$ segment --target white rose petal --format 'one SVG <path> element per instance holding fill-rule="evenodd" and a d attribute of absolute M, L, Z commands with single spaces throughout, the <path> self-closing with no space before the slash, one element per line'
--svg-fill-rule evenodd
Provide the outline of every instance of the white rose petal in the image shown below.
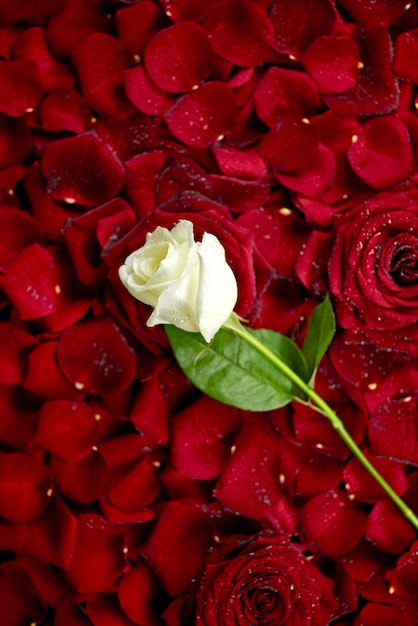
<path fill-rule="evenodd" d="M 192 332 L 200 332 L 208 343 L 231 314 L 237 299 L 237 286 L 234 274 L 225 259 L 225 252 L 217 237 L 206 232 L 201 242 L 195 243 L 193 232 L 193 224 L 187 220 L 182 220 L 171 230 L 158 226 L 155 231 L 147 234 L 145 245 L 131 253 L 119 269 L 119 276 L 121 281 L 132 296 L 143 303 L 155 307 L 147 323 L 148 327 L 160 324 L 172 324 L 181 329 Z"/>

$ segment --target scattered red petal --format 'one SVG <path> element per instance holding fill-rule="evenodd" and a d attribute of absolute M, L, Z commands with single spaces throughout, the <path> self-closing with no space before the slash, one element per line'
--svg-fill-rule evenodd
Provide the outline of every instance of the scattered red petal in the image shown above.
<path fill-rule="evenodd" d="M 136 357 L 134 353 L 127 344 L 124 337 L 108 317 L 81 322 L 77 325 L 69 327 L 63 334 L 57 345 L 57 358 L 59 367 L 68 380 L 78 389 L 83 389 L 96 394 L 115 392 L 130 385 L 135 375 Z"/>
<path fill-rule="evenodd" d="M 43 621 L 46 612 L 46 608 L 35 587 L 30 576 L 19 564 L 9 561 L 1 565 L 0 574 L 0 622 L 6 626 L 19 626 L 24 624 L 39 623 Z"/>
<path fill-rule="evenodd" d="M 386 494 L 374 479 L 354 456 L 346 466 L 343 473 L 347 491 L 354 494 L 359 501 L 370 503 L 374 503 L 387 498 Z M 376 458 L 366 451 L 363 451 L 365 455 L 381 475 L 388 482 L 398 495 L 402 495 L 406 488 L 407 484 L 405 474 L 402 465 L 389 459 Z"/>
<path fill-rule="evenodd" d="M 409 177 L 414 172 L 414 157 L 407 128 L 401 121 L 394 117 L 385 117 L 371 120 L 361 127 L 348 151 L 348 158 L 353 169 L 362 180 L 373 188 L 379 190 L 387 189 Z"/>
<path fill-rule="evenodd" d="M 49 501 L 48 491 L 51 486 L 51 479 L 47 468 L 33 457 L 18 453 L 0 455 L 0 514 L 9 521 L 20 523 L 27 522 L 36 517 L 44 510 Z"/>
<path fill-rule="evenodd" d="M 319 143 L 318 149 L 317 158 L 310 162 L 308 165 L 294 173 L 287 174 L 280 172 L 275 172 L 278 179 L 285 187 L 307 196 L 318 197 L 331 185 L 335 175 L 336 165 L 334 156 L 331 150 Z"/>
<path fill-rule="evenodd" d="M 283 118 L 274 128 L 263 137 L 259 148 L 260 154 L 272 168 L 282 173 L 291 173 L 306 167 L 317 157 L 318 149 L 318 133 L 314 126 L 310 124 L 308 120 L 288 115 Z"/>
<path fill-rule="evenodd" d="M 143 113 L 154 116 L 162 116 L 172 106 L 175 101 L 173 97 L 160 89 L 155 85 L 147 74 L 143 66 L 123 71 L 123 79 L 124 89 L 128 98 L 137 109 Z"/>
<path fill-rule="evenodd" d="M 77 523 L 75 518 L 58 496 L 52 494 L 49 504 L 42 514 L 28 524 L 26 536 L 23 551 L 41 561 L 65 569 L 67 568 L 73 553 Z"/>
<path fill-rule="evenodd" d="M 370 540 L 381 550 L 390 554 L 398 554 L 408 549 L 417 536 L 417 532 L 399 510 L 391 500 L 383 500 L 376 504 L 368 516 L 367 523 L 366 537 Z"/>
<path fill-rule="evenodd" d="M 140 389 L 135 398 L 130 417 L 131 421 L 138 431 L 143 433 L 158 445 L 168 445 L 169 441 L 169 428 L 167 419 L 168 415 L 167 406 L 158 374 L 158 372 L 153 372 L 149 379 L 143 382 Z"/>
<path fill-rule="evenodd" d="M 271 432 L 266 423 L 262 423 L 262 415 L 257 415 L 257 420 L 250 420 L 244 427 L 242 432 L 237 439 L 231 451 L 231 457 L 216 486 L 215 493 L 217 499 L 224 506 L 243 516 L 253 519 L 259 520 L 271 514 L 272 507 L 278 503 L 282 497 L 282 488 L 278 479 L 280 472 L 280 458 L 275 435 Z M 258 472 L 253 472 L 256 467 Z"/>
<path fill-rule="evenodd" d="M 20 386 L 0 385 L 0 443 L 8 449 L 15 451 L 26 451 L 33 437 L 38 417 L 38 413 L 27 401 L 26 395 Z"/>
<path fill-rule="evenodd" d="M 241 151 L 228 146 L 214 145 L 213 150 L 219 168 L 224 175 L 247 180 L 260 180 L 266 175 L 267 171 L 266 165 L 263 159 L 255 153 Z"/>
<path fill-rule="evenodd" d="M 134 112 L 133 106 L 127 99 L 123 91 L 122 71 L 134 66 L 134 62 L 131 52 L 117 39 L 109 35 L 95 32 L 82 41 L 73 52 L 73 60 L 81 90 L 88 106 L 100 113 L 113 119 L 124 119 Z"/>
<path fill-rule="evenodd" d="M 326 555 L 333 556 L 339 556 L 352 549 L 360 542 L 366 532 L 366 515 L 360 505 L 354 501 L 350 500 L 345 492 L 338 490 L 332 490 L 320 494 L 311 499 L 302 509 L 301 520 L 304 535 L 309 542 L 313 544 Z"/>
<path fill-rule="evenodd" d="M 179 139 L 188 145 L 205 148 L 212 144 L 222 136 L 231 130 L 235 121 L 237 110 L 235 98 L 232 90 L 222 83 L 218 82 L 209 82 L 192 93 L 182 97 L 165 113 L 164 118 L 171 132 Z"/>
<path fill-rule="evenodd" d="M 35 338 L 11 323 L 7 322 L 0 322 L 0 343 L 2 347 L 0 354 L 0 384 L 17 385 L 23 382 L 27 367 L 27 360 L 29 352 L 35 348 L 39 344 Z"/>
<path fill-rule="evenodd" d="M 259 83 L 254 94 L 255 110 L 260 119 L 272 128 L 284 117 L 289 114 L 308 119 L 315 114 L 320 105 L 320 100 L 314 83 L 307 75 L 301 72 L 273 66 L 268 69 Z"/>
<path fill-rule="evenodd" d="M 95 416 L 94 410 L 85 402 L 71 402 L 67 400 L 56 400 L 45 403 L 40 410 L 40 417 L 34 440 L 36 444 L 65 461 L 70 462 L 78 461 L 88 453 L 96 442 L 98 425 Z"/>
<path fill-rule="evenodd" d="M 149 0 L 142 0 L 119 10 L 115 13 L 115 25 L 118 36 L 130 50 L 136 54 L 142 55 L 147 45 L 154 35 L 160 31 L 164 26 L 165 22 L 164 15 L 160 7 L 155 3 Z"/>
<path fill-rule="evenodd" d="M 6 115 L 0 114 L 0 167 L 8 167 L 16 165 L 24 161 L 31 149 L 31 141 L 27 124 L 25 118 L 13 118 Z"/>
<path fill-rule="evenodd" d="M 85 134 L 70 138 L 59 140 L 49 144 L 45 147 L 41 166 L 42 172 L 46 180 L 47 190 L 56 200 L 65 201 L 71 204 L 75 203 L 87 206 L 102 204 L 112 199 L 120 190 L 124 176 L 124 170 L 120 162 L 105 144 L 92 135 Z"/>
<path fill-rule="evenodd" d="M 145 456 L 125 475 L 108 491 L 107 496 L 112 506 L 126 513 L 131 513 L 150 505 L 160 493 L 162 486 L 156 474 L 156 467 L 150 459 L 149 456 Z"/>
<path fill-rule="evenodd" d="M 46 29 L 46 37 L 54 56 L 65 61 L 71 61 L 71 54 L 75 47 L 91 33 L 102 32 L 106 32 L 110 29 L 111 23 L 101 0 L 91 0 L 87 3 L 83 0 L 61 0 L 61 3 L 65 5 L 63 9 L 49 20 Z M 50 0 L 50 3 L 56 3 L 56 0 Z"/>
<path fill-rule="evenodd" d="M 45 38 L 45 32 L 43 28 L 38 27 L 34 27 L 23 31 L 13 46 L 13 58 L 17 60 L 23 60 L 32 61 L 36 63 L 43 91 L 49 91 L 53 89 L 69 89 L 74 86 L 75 81 L 75 77 L 69 65 L 61 63 L 54 58 L 51 54 Z"/>
<path fill-rule="evenodd" d="M 67 574 L 68 579 L 79 593 L 91 594 L 104 592 L 112 588 L 116 581 L 125 571 L 126 565 L 123 549 L 126 531 L 123 526 L 110 524 L 105 518 L 93 513 L 78 515 L 78 525 L 74 548 Z"/>
<path fill-rule="evenodd" d="M 323 36 L 317 38 L 309 47 L 305 52 L 302 58 L 302 62 L 306 70 L 314 82 L 317 86 L 319 93 L 326 94 L 338 93 L 343 92 L 355 87 L 359 72 L 362 66 L 358 46 L 354 39 L 347 36 Z"/>
<path fill-rule="evenodd" d="M 118 597 L 121 607 L 129 618 L 134 622 L 139 625 L 143 624 L 149 626 L 160 626 L 161 622 L 160 618 L 156 616 L 154 608 L 158 599 L 159 584 L 155 575 L 143 559 L 137 562 L 121 580 L 118 586 Z"/>
<path fill-rule="evenodd" d="M 286 54 L 291 60 L 299 59 L 304 50 L 318 37 L 322 35 L 330 35 L 334 29 L 338 16 L 334 3 L 330 0 L 277 0 L 273 0 L 270 15 L 275 35 L 275 49 L 280 53 Z M 328 64 L 331 59 L 327 59 Z"/>
<path fill-rule="evenodd" d="M 399 88 L 392 71 L 392 45 L 386 28 L 376 26 L 359 31 L 356 38 L 364 68 L 359 73 L 357 82 L 355 87 L 341 94 L 324 96 L 323 99 L 326 105 L 338 115 L 345 117 L 359 117 L 392 113 L 397 108 L 399 97 Z"/>
<path fill-rule="evenodd" d="M 209 513 L 204 507 L 200 507 L 186 501 L 182 502 L 172 500 L 165 503 L 164 507 L 159 516 L 156 526 L 146 549 L 148 557 L 161 580 L 167 592 L 173 596 L 184 594 L 201 567 L 201 562 L 209 547 L 213 542 L 213 522 Z"/>
<path fill-rule="evenodd" d="M 205 395 L 201 397 L 175 416 L 172 423 L 171 462 L 175 469 L 186 476 L 198 480 L 207 480 L 215 478 L 221 473 L 230 456 L 230 449 L 241 427 L 241 419 L 237 409 L 221 404 Z"/>
<path fill-rule="evenodd" d="M 91 112 L 80 95 L 76 91 L 67 89 L 58 89 L 50 92 L 43 100 L 40 105 L 39 110 L 40 122 L 43 129 L 48 132 L 59 132 L 66 130 L 76 133 L 81 134 L 88 130 L 92 125 L 92 117 Z"/>
<path fill-rule="evenodd" d="M 410 8 L 403 0 L 381 0 L 378 2 L 373 2 L 373 0 L 339 0 L 339 3 L 352 19 L 355 22 L 363 26 L 387 26 L 395 21 L 406 11 Z"/>
<path fill-rule="evenodd" d="M 105 482 L 107 468 L 106 463 L 100 451 L 94 449 L 80 460 L 73 463 L 68 463 L 54 456 L 51 458 L 50 467 L 51 474 L 56 484 L 64 496 L 73 502 L 84 505 L 91 504 L 99 498 L 103 490 Z"/>
<path fill-rule="evenodd" d="M 0 113 L 15 117 L 19 117 L 29 112 L 32 112 L 38 104 L 42 95 L 42 88 L 37 66 L 34 61 L 7 61 L 3 60 L 0 64 L 0 81 L 2 85 L 2 97 L 0 103 Z"/>
<path fill-rule="evenodd" d="M 270 60 L 274 43 L 274 33 L 272 25 L 264 10 L 257 4 L 248 0 L 231 0 L 227 3 L 222 3 L 211 13 L 205 26 L 208 30 L 213 50 L 221 57 L 226 59 L 239 66 L 252 66 Z"/>
<path fill-rule="evenodd" d="M 211 72 L 213 54 L 208 36 L 202 27 L 192 22 L 183 22 L 159 31 L 146 47 L 144 55 L 145 66 L 149 75 L 156 85 L 162 90 L 170 92 L 186 92 L 200 85 Z"/>
<path fill-rule="evenodd" d="M 418 69 L 413 60 L 416 54 L 418 54 L 418 28 L 416 28 L 400 34 L 397 38 L 395 44 L 394 72 L 397 76 L 412 81 L 412 83 L 417 84 L 418 82 Z"/>
<path fill-rule="evenodd" d="M 220 0 L 207 0 L 203 3 L 199 0 L 159 0 L 163 7 L 167 16 L 175 22 L 181 22 L 185 21 L 198 22 L 209 14 L 220 4 Z"/>
<path fill-rule="evenodd" d="M 124 188 L 129 199 L 140 217 L 144 216 L 157 207 L 155 193 L 156 182 L 161 172 L 167 161 L 167 155 L 162 151 L 153 151 L 144 153 L 135 157 L 126 163 L 126 175 Z"/>
<path fill-rule="evenodd" d="M 170 161 L 168 165 L 164 168 L 158 178 L 156 186 L 157 202 L 160 205 L 177 194 L 189 190 L 205 195 L 209 197 L 213 197 L 213 185 L 209 177 L 203 168 L 193 161 L 185 159 L 176 158 Z"/>

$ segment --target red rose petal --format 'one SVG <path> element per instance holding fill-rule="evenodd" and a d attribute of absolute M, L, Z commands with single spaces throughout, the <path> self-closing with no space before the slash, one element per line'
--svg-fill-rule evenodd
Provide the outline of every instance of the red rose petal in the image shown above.
<path fill-rule="evenodd" d="M 212 144 L 222 135 L 230 131 L 235 120 L 237 108 L 233 91 L 221 82 L 212 82 L 204 85 L 190 94 L 184 96 L 177 101 L 175 105 L 166 112 L 164 118 L 171 132 L 179 139 L 188 145 L 205 148 Z"/>
<path fill-rule="evenodd" d="M 354 622 L 354 626 L 375 626 L 377 623 L 380 626 L 392 626 L 395 624 L 402 624 L 402 626 L 413 626 L 413 618 L 411 615 L 411 620 L 409 621 L 404 609 L 377 603 L 370 602 L 359 613 Z"/>
<path fill-rule="evenodd" d="M 301 169 L 308 166 L 315 158 L 318 152 L 318 134 L 315 128 L 310 124 L 308 120 L 302 120 L 294 116 L 288 115 L 281 120 L 272 130 L 263 137 L 259 147 L 260 154 L 272 168 L 284 173 L 290 173 Z"/>
<path fill-rule="evenodd" d="M 109 490 L 107 496 L 111 504 L 116 508 L 122 511 L 130 513 L 143 508 L 151 504 L 160 493 L 162 486 L 156 474 L 156 467 L 147 456 L 142 459 L 124 476 Z"/>
<path fill-rule="evenodd" d="M 388 456 L 393 459 L 418 465 L 418 440 L 416 426 L 416 414 L 418 401 L 416 397 L 407 396 L 407 401 L 402 397 L 390 398 L 373 411 L 370 417 L 368 434 L 372 451 L 376 456 Z"/>
<path fill-rule="evenodd" d="M 163 7 L 167 16 L 175 22 L 181 22 L 185 21 L 198 22 L 209 14 L 220 4 L 220 0 L 207 0 L 203 3 L 199 0 L 159 0 Z"/>
<path fill-rule="evenodd" d="M 360 54 L 357 44 L 354 39 L 346 36 L 323 36 L 317 38 L 309 47 L 305 52 L 302 58 L 302 62 L 306 70 L 317 86 L 319 93 L 328 94 L 343 92 L 355 87 L 361 66 Z"/>
<path fill-rule="evenodd" d="M 391 500 L 383 500 L 375 505 L 367 519 L 367 526 L 366 537 L 374 543 L 376 547 L 385 552 L 392 554 L 400 553 L 408 549 L 417 536 L 416 530 L 411 525 L 405 518 Z"/>
<path fill-rule="evenodd" d="M 357 41 L 360 51 L 361 59 L 364 67 L 360 73 L 355 87 L 341 94 L 323 96 L 324 103 L 338 115 L 345 117 L 352 117 L 387 114 L 395 110 L 398 104 L 399 94 L 399 89 L 392 72 L 392 45 L 386 28 L 377 26 L 359 31 Z"/>
<path fill-rule="evenodd" d="M 221 204 L 229 207 L 231 211 L 245 212 L 262 207 L 267 201 L 269 197 L 269 185 L 261 181 L 244 181 L 234 178 L 215 175 L 210 175 L 210 182 L 213 187 L 212 197 Z"/>
<path fill-rule="evenodd" d="M 213 541 L 213 523 L 209 514 L 202 508 L 186 502 L 179 502 L 171 500 L 166 503 L 158 518 L 157 523 L 147 547 L 147 554 L 150 560 L 168 593 L 173 596 L 184 594 L 189 587 L 191 581 L 200 569 L 202 560 L 207 550 Z"/>
<path fill-rule="evenodd" d="M 121 607 L 129 618 L 137 624 L 143 624 L 149 626 L 160 626 L 161 622 L 160 618 L 156 616 L 155 608 L 158 597 L 159 585 L 155 575 L 144 561 L 140 559 L 121 580 L 118 586 L 118 597 Z"/>
<path fill-rule="evenodd" d="M 231 0 L 227 3 L 221 3 L 219 7 L 212 12 L 206 25 L 209 32 L 213 49 L 220 56 L 239 66 L 251 66 L 260 64 L 270 59 L 274 42 L 274 33 L 272 25 L 264 10 L 257 4 L 248 0 Z"/>
<path fill-rule="evenodd" d="M 0 385 L 0 442 L 9 449 L 14 450 L 25 451 L 33 437 L 38 417 L 38 413 L 25 402 L 27 399 L 20 386 Z"/>
<path fill-rule="evenodd" d="M 97 394 L 114 392 L 130 385 L 135 375 L 136 356 L 127 344 L 123 336 L 109 318 L 100 318 L 89 321 L 85 321 L 67 329 L 59 341 L 57 347 L 57 357 L 59 367 L 68 380 L 78 389 L 85 389 Z"/>
<path fill-rule="evenodd" d="M 270 15 L 275 34 L 275 48 L 278 52 L 286 54 L 292 59 L 298 59 L 309 44 L 319 36 L 331 34 L 334 28 L 338 15 L 334 3 L 330 0 L 317 0 L 313 3 L 308 0 L 273 0 Z"/>
<path fill-rule="evenodd" d="M 116 198 L 101 206 L 73 219 L 68 220 L 63 230 L 63 234 L 76 271 L 79 278 L 84 284 L 96 286 L 104 282 L 106 271 L 101 260 L 101 248 L 111 243 L 115 243 L 136 224 L 136 215 L 130 206 L 121 198 Z M 110 222 L 105 218 L 115 217 L 114 221 Z"/>
<path fill-rule="evenodd" d="M 19 564 L 10 561 L 2 564 L 0 571 L 0 622 L 6 626 L 17 626 L 21 624 L 40 623 L 44 619 L 46 608 L 29 575 Z"/>
<path fill-rule="evenodd" d="M 372 543 L 366 539 L 361 542 L 352 550 L 346 553 L 341 559 L 344 565 L 344 566 L 351 578 L 357 581 L 366 582 L 371 578 L 384 563 L 387 558 L 385 554 L 377 549 Z"/>
<path fill-rule="evenodd" d="M 109 120 L 101 116 L 95 124 L 94 129 L 95 135 L 111 148 L 121 161 L 124 163 L 139 153 L 160 147 L 160 143 L 156 139 L 154 131 L 150 119 L 136 110 L 132 115 L 122 120 Z"/>
<path fill-rule="evenodd" d="M 35 586 L 46 605 L 55 608 L 61 598 L 65 595 L 73 593 L 69 585 L 65 579 L 65 572 L 57 570 L 54 566 L 43 562 L 24 553 L 16 554 L 16 561 L 25 568 L 26 572 L 30 575 Z"/>
<path fill-rule="evenodd" d="M 118 37 L 133 52 L 141 55 L 149 42 L 157 32 L 158 32 L 164 27 L 165 23 L 164 15 L 160 7 L 155 3 L 149 0 L 142 0 L 119 10 L 115 13 L 115 25 Z"/>
<path fill-rule="evenodd" d="M 3 60 L 0 64 L 0 81 L 2 85 L 3 95 L 0 104 L 0 113 L 15 117 L 19 117 L 29 112 L 32 112 L 39 102 L 42 95 L 42 88 L 37 66 L 35 62 L 31 61 L 11 61 Z"/>
<path fill-rule="evenodd" d="M 277 179 L 286 187 L 307 196 L 318 197 L 330 186 L 334 178 L 336 166 L 334 155 L 331 150 L 319 143 L 318 149 L 317 158 L 309 163 L 308 165 L 294 173 L 287 174 L 276 172 Z"/>
<path fill-rule="evenodd" d="M 173 97 L 158 88 L 149 77 L 142 66 L 137 67 L 123 72 L 123 81 L 125 93 L 134 106 L 140 111 L 148 115 L 157 116 L 162 116 L 172 105 L 174 101 Z"/>
<path fill-rule="evenodd" d="M 182 159 L 174 159 L 164 169 L 158 178 L 156 187 L 157 199 L 157 203 L 161 204 L 177 194 L 189 190 L 211 197 L 213 197 L 213 185 L 205 170 L 193 161 Z"/>
<path fill-rule="evenodd" d="M 31 204 L 33 215 L 46 238 L 52 241 L 61 242 L 61 231 L 68 219 L 80 214 L 69 207 L 73 205 L 55 202 L 51 196 L 45 192 L 45 183 L 39 167 L 40 164 L 38 160 L 29 168 L 24 183 L 24 188 Z"/>
<path fill-rule="evenodd" d="M 353 21 L 364 26 L 377 26 L 382 25 L 387 26 L 395 21 L 409 8 L 403 0 L 383 0 L 375 3 L 371 0 L 363 1 L 365 0 L 340 0 L 339 3 L 351 17 Z"/>
<path fill-rule="evenodd" d="M 347 491 L 354 494 L 358 500 L 369 503 L 373 503 L 386 498 L 388 496 L 354 456 L 346 466 L 343 473 Z M 363 452 L 377 470 L 391 486 L 395 490 L 398 495 L 402 495 L 406 488 L 407 484 L 405 474 L 402 465 L 387 458 L 383 459 L 374 457 L 366 451 Z"/>
<path fill-rule="evenodd" d="M 45 38 L 45 32 L 43 28 L 35 27 L 23 31 L 13 46 L 13 58 L 17 60 L 23 60 L 32 61 L 36 63 L 38 70 L 40 81 L 44 91 L 49 91 L 53 89 L 69 89 L 75 84 L 75 77 L 70 67 L 66 64 L 58 62 L 51 54 Z"/>
<path fill-rule="evenodd" d="M 51 457 L 50 470 L 54 480 L 64 497 L 83 505 L 90 504 L 99 498 L 103 491 L 106 475 L 107 465 L 100 451 L 93 450 L 80 460 L 73 463 L 68 463 L 63 461 L 57 457 Z"/>
<path fill-rule="evenodd" d="M 169 434 L 167 405 L 159 378 L 157 372 L 154 372 L 148 380 L 142 383 L 141 387 L 135 399 L 130 416 L 132 422 L 137 430 L 143 433 L 158 445 L 168 445 L 169 441 Z"/>
<path fill-rule="evenodd" d="M 74 547 L 77 524 L 75 517 L 71 514 L 69 510 L 59 498 L 53 494 L 51 498 L 48 506 L 43 513 L 34 520 L 28 524 L 26 537 L 23 552 L 28 554 L 41 561 L 62 568 L 66 569 L 68 566 L 73 553 Z"/>
<path fill-rule="evenodd" d="M 395 592 L 404 595 L 409 595 L 416 600 L 417 592 L 416 582 L 418 573 L 418 569 L 417 552 L 418 544 L 416 541 L 407 553 L 403 554 L 398 561 L 396 569 L 388 572 L 387 577 L 388 580 L 393 587 Z"/>
<path fill-rule="evenodd" d="M 22 547 L 26 533 L 26 524 L 11 523 L 3 519 L 0 522 L 0 550 L 18 552 Z"/>
<path fill-rule="evenodd" d="M 129 199 L 132 203 L 139 216 L 144 216 L 151 211 L 156 208 L 156 181 L 167 160 L 167 155 L 162 151 L 154 151 L 144 153 L 135 157 L 126 163 L 126 176 L 124 188 Z"/>
<path fill-rule="evenodd" d="M 23 382 L 27 366 L 28 353 L 39 345 L 36 339 L 13 324 L 8 322 L 0 322 L 0 343 L 1 347 L 0 356 L 0 384 L 17 385 Z"/>
<path fill-rule="evenodd" d="M 199 25 L 192 22 L 183 22 L 162 30 L 154 36 L 145 49 L 144 58 L 146 70 L 156 85 L 162 90 L 170 92 L 182 92 L 189 91 L 199 85 L 211 72 L 213 54 L 209 39 L 204 29 Z"/>
<path fill-rule="evenodd" d="M 212 399 L 205 396 L 201 397 L 175 416 L 172 425 L 171 462 L 180 474 L 199 480 L 207 480 L 215 478 L 221 473 L 230 455 L 231 446 L 238 433 L 241 426 L 241 420 L 238 411 L 231 407 L 223 405 Z"/>
<path fill-rule="evenodd" d="M 97 423 L 94 411 L 86 402 L 71 402 L 67 400 L 54 400 L 43 405 L 40 411 L 40 417 L 34 441 L 49 452 L 68 462 L 74 462 L 79 460 L 88 453 L 96 442 L 97 434 Z"/>
<path fill-rule="evenodd" d="M 311 499 L 302 509 L 302 526 L 304 534 L 307 540 L 315 545 L 325 554 L 332 556 L 339 556 L 355 547 L 364 536 L 366 529 L 366 515 L 358 503 L 349 499 L 346 493 L 338 490 L 332 490 L 318 495 Z"/>
<path fill-rule="evenodd" d="M 27 247 L 17 258 L 14 263 L 8 266 L 0 280 L 1 286 L 17 309 L 22 319 L 33 319 L 49 315 L 56 310 L 58 295 L 54 288 L 57 283 L 55 269 L 52 257 L 48 249 L 35 243 Z"/>
<path fill-rule="evenodd" d="M 86 613 L 90 618 L 94 626 L 136 626 L 136 624 L 127 617 L 121 608 L 116 594 L 110 594 L 101 596 L 91 597 L 87 602 L 85 608 Z"/>
<path fill-rule="evenodd" d="M 247 423 L 231 450 L 231 458 L 229 463 L 217 483 L 215 491 L 216 497 L 222 505 L 234 511 L 251 519 L 261 519 L 271 514 L 272 507 L 278 503 L 282 497 L 282 488 L 279 482 L 280 466 L 280 459 L 274 435 L 261 426 L 261 421 Z M 257 468 L 256 476 L 253 468 Z"/>
<path fill-rule="evenodd" d="M 126 565 L 123 551 L 126 531 L 119 525 L 112 525 L 104 518 L 96 514 L 83 514 L 78 517 L 78 525 L 75 545 L 67 575 L 68 579 L 78 592 L 89 594 L 104 592 L 112 588 L 116 580 L 125 571 Z"/>
<path fill-rule="evenodd" d="M 55 610 L 54 617 L 54 626 L 91 626 L 92 622 L 85 614 L 85 611 L 80 608 L 71 598 L 64 598 L 58 605 Z"/>
<path fill-rule="evenodd" d="M 411 81 L 416 85 L 418 82 L 418 69 L 413 60 L 416 54 L 418 54 L 418 28 L 416 28 L 400 34 L 396 39 L 395 46 L 394 73 L 401 77 Z"/>
<path fill-rule="evenodd" d="M 46 180 L 47 190 L 55 199 L 71 203 L 76 203 L 86 206 L 102 204 L 112 199 L 120 190 L 124 176 L 124 170 L 120 162 L 105 144 L 92 135 L 84 135 L 60 140 L 49 144 L 45 147 L 41 167 Z"/>
<path fill-rule="evenodd" d="M 256 113 L 268 126 L 273 127 L 284 117 L 289 114 L 308 119 L 315 114 L 320 105 L 319 97 L 315 85 L 307 75 L 301 72 L 273 66 L 268 69 L 259 83 L 254 94 L 254 101 Z"/>
<path fill-rule="evenodd" d="M 49 501 L 49 490 L 51 486 L 51 479 L 47 468 L 33 457 L 18 453 L 0 455 L 0 515 L 10 521 L 20 523 L 27 522 L 36 517 L 44 510 Z"/>
<path fill-rule="evenodd" d="M 71 53 L 79 43 L 92 33 L 101 32 L 107 32 L 110 28 L 110 21 L 106 10 L 101 0 L 91 0 L 87 3 L 83 0 L 66 0 L 64 8 L 56 15 L 51 18 L 48 22 L 46 30 L 46 37 L 54 56 L 67 61 L 71 61 Z M 50 0 L 50 3 L 55 2 L 55 0 Z"/>
<path fill-rule="evenodd" d="M 72 400 L 78 399 L 83 393 L 78 390 L 65 379 L 58 367 L 56 360 L 56 346 L 57 342 L 48 341 L 41 344 L 29 353 L 26 376 L 23 385 L 25 389 L 45 400 L 63 399 Z"/>
<path fill-rule="evenodd" d="M 40 122 L 43 129 L 48 132 L 59 132 L 63 130 L 67 130 L 78 134 L 83 133 L 92 126 L 92 116 L 82 97 L 76 91 L 65 89 L 58 89 L 50 92 L 41 103 L 39 109 Z"/>
<path fill-rule="evenodd" d="M 264 161 L 257 154 L 238 150 L 228 146 L 214 145 L 213 150 L 219 168 L 224 175 L 242 179 L 257 180 L 264 178 L 267 172 L 266 165 Z"/>
<path fill-rule="evenodd" d="M 362 180 L 375 189 L 381 190 L 386 189 L 406 179 L 414 172 L 414 158 L 407 128 L 401 121 L 393 117 L 376 118 L 368 122 L 362 127 L 356 136 L 356 141 L 352 143 L 348 151 L 348 158 L 353 169 Z"/>
<path fill-rule="evenodd" d="M 132 55 L 119 40 L 109 35 L 101 33 L 93 33 L 79 44 L 73 53 L 73 60 L 81 90 L 89 107 L 113 119 L 123 119 L 133 113 L 133 106 L 127 99 L 123 91 L 122 80 L 122 71 L 135 65 Z"/>
<path fill-rule="evenodd" d="M 31 149 L 31 142 L 29 132 L 25 118 L 12 118 L 6 115 L 0 114 L 0 167 L 8 167 L 16 165 L 23 161 L 28 155 Z"/>

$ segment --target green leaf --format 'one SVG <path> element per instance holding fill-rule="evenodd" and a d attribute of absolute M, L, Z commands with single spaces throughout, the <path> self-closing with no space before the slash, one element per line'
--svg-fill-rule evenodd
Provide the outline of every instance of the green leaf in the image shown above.
<path fill-rule="evenodd" d="M 334 335 L 336 326 L 334 312 L 328 294 L 327 294 L 324 300 L 313 311 L 309 320 L 308 330 L 302 348 L 302 352 L 306 360 L 308 368 L 309 379 L 311 378 L 330 344 Z"/>
<path fill-rule="evenodd" d="M 292 382 L 283 374 L 263 355 L 229 330 L 221 329 L 210 344 L 207 344 L 200 334 L 187 332 L 170 325 L 165 328 L 175 356 L 181 368 L 196 387 L 208 395 L 226 404 L 250 411 L 267 411 L 281 407 L 291 402 L 297 392 Z M 284 361 L 306 381 L 307 377 L 307 369 L 304 357 L 296 345 L 289 338 L 269 330 L 247 330 L 254 335 Z"/>

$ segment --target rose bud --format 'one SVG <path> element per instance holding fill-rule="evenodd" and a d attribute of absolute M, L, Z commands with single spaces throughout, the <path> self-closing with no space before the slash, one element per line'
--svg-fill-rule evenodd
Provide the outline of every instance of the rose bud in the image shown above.
<path fill-rule="evenodd" d="M 138 300 L 155 308 L 147 322 L 148 327 L 159 324 L 171 324 L 185 331 L 199 332 L 208 343 L 230 316 L 236 303 L 238 294 L 235 276 L 225 259 L 225 250 L 215 235 L 205 232 L 201 242 L 195 242 L 192 223 L 187 220 L 181 220 L 171 231 L 160 226 L 146 236 L 146 243 L 127 257 L 124 264 L 119 268 L 119 276 L 126 289 Z"/>

